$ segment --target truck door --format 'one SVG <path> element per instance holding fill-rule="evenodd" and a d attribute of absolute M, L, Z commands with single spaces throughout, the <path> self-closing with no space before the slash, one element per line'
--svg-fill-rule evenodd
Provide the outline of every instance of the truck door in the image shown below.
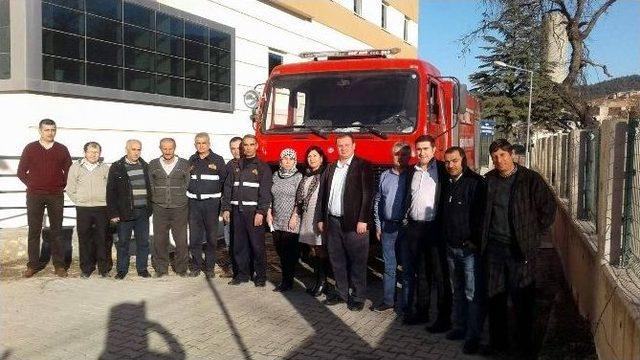
<path fill-rule="evenodd" d="M 442 159 L 442 154 L 447 147 L 446 134 L 446 126 L 444 106 L 444 94 L 439 82 L 434 79 L 431 79 L 428 84 L 428 115 L 427 134 L 431 135 L 435 138 L 437 151 L 435 156 L 439 159 Z"/>

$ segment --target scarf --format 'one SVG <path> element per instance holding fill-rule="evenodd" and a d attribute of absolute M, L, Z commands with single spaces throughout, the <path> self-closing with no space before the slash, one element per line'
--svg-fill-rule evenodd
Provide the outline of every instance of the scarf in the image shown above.
<path fill-rule="evenodd" d="M 281 178 L 287 178 L 292 176 L 296 174 L 298 170 L 296 166 L 295 165 L 290 169 L 284 169 L 280 164 L 278 171 L 278 176 Z M 296 151 L 290 148 L 286 148 L 280 153 L 280 157 L 281 161 L 284 157 L 289 157 L 295 161 L 293 162 L 297 162 L 297 156 Z"/>

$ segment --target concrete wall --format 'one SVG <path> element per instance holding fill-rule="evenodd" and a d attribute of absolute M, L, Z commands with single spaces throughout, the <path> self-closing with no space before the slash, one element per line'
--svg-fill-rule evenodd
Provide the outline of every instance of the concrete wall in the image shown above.
<path fill-rule="evenodd" d="M 562 263 L 565 277 L 570 287 L 579 311 L 590 323 L 599 358 L 609 360 L 640 359 L 640 274 L 635 274 L 625 268 L 618 266 L 620 256 L 621 200 L 623 174 L 620 167 L 624 162 L 626 122 L 619 120 L 603 121 L 600 131 L 597 197 L 597 217 L 594 221 L 578 220 L 579 207 L 582 203 L 578 200 L 584 195 L 584 169 L 588 162 L 584 157 L 582 142 L 588 138 L 583 131 L 577 130 L 567 134 L 550 134 L 537 139 L 533 164 L 556 190 L 558 197 L 559 210 L 553 229 L 553 241 Z M 564 169 L 566 176 L 551 182 L 551 169 Z M 558 150 L 569 155 L 560 157 L 552 143 L 563 144 L 557 139 L 564 139 L 567 149 L 560 145 Z"/>

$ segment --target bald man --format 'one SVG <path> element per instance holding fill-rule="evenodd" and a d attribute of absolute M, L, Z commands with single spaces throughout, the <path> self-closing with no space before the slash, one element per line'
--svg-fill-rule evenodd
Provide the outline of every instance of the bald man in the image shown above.
<path fill-rule="evenodd" d="M 134 139 L 126 141 L 126 155 L 111 165 L 109 172 L 107 186 L 107 207 L 110 221 L 117 225 L 118 240 L 117 249 L 117 274 L 115 278 L 121 280 L 127 275 L 130 262 L 129 247 L 132 231 L 135 235 L 136 247 L 136 267 L 138 275 L 144 278 L 151 276 L 147 269 L 149 252 L 149 218 L 152 212 L 151 201 L 151 191 L 148 165 L 141 157 L 141 141 Z"/>

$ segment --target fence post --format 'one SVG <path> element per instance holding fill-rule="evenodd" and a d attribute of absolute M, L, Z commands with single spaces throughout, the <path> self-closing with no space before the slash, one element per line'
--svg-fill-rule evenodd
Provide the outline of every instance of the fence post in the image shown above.
<path fill-rule="evenodd" d="M 630 119 L 627 129 L 627 143 L 625 171 L 624 207 L 623 212 L 623 224 L 622 253 L 622 265 L 625 266 L 629 263 L 629 258 L 631 254 L 632 223 L 633 219 L 633 210 L 632 205 L 633 195 L 632 191 L 633 185 L 633 181 L 637 171 L 634 170 L 635 154 L 636 131 L 638 127 L 638 118 L 634 119 Z"/>
<path fill-rule="evenodd" d="M 572 217 L 576 218 L 578 214 L 578 204 L 580 196 L 580 185 L 579 181 L 580 177 L 580 170 L 579 172 L 580 165 L 580 130 L 572 130 L 569 134 L 569 158 L 568 162 L 569 166 L 568 175 L 568 192 L 567 196 L 569 200 L 569 206 Z"/>

